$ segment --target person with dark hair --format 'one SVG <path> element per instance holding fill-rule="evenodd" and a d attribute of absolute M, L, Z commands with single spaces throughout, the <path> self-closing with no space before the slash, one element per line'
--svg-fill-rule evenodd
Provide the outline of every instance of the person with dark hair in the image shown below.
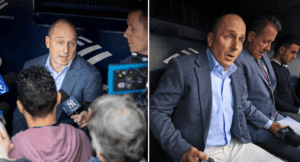
<path fill-rule="evenodd" d="M 274 93 L 275 99 L 275 106 L 278 111 L 284 116 L 288 116 L 294 119 L 299 122 L 300 122 L 300 100 L 297 96 L 295 92 L 291 87 L 290 82 L 290 73 L 288 69 L 285 67 L 291 63 L 295 58 L 296 60 L 296 53 L 299 51 L 300 41 L 298 38 L 292 35 L 288 35 L 283 37 L 279 40 L 275 49 L 274 50 L 275 52 L 273 58 L 271 59 L 271 63 L 276 77 L 277 83 Z"/>
<path fill-rule="evenodd" d="M 126 94 L 124 95 L 105 95 L 98 98 L 91 104 L 91 108 L 93 109 L 95 113 L 93 118 L 88 122 L 88 126 L 92 139 L 92 145 L 97 151 L 98 158 L 103 162 L 138 162 L 142 158 L 143 152 L 148 150 L 145 150 L 143 145 L 146 139 L 147 127 L 144 114 L 137 106 L 134 100 L 131 95 Z"/>
<path fill-rule="evenodd" d="M 128 16 L 127 21 L 128 26 L 124 34 L 124 37 L 127 38 L 130 49 L 132 53 L 132 55 L 120 61 L 121 64 L 138 63 L 148 63 L 148 1 L 146 0 L 133 0 L 129 5 L 129 12 Z M 146 85 L 146 88 L 144 92 L 138 93 L 134 93 L 133 96 L 136 102 L 141 109 L 144 113 L 146 117 L 146 121 L 148 121 L 148 89 Z M 145 148 L 148 148 L 147 143 L 145 143 Z M 147 152 L 145 152 L 145 157 L 147 157 Z"/>
<path fill-rule="evenodd" d="M 102 94 L 103 91 L 101 74 L 98 69 L 89 63 L 79 55 L 76 54 L 77 36 L 76 28 L 73 23 L 65 19 L 59 19 L 53 23 L 49 29 L 48 34 L 46 37 L 46 45 L 49 50 L 49 54 L 44 55 L 29 61 L 25 62 L 24 69 L 34 66 L 45 66 L 55 81 L 56 87 L 56 91 L 63 90 L 70 96 L 74 96 L 82 107 L 79 109 L 81 113 L 77 115 L 73 115 L 70 117 L 63 111 L 62 104 L 58 104 L 56 111 L 56 122 L 61 123 L 72 124 L 73 126 L 82 128 L 87 133 L 89 132 L 83 128 L 85 128 L 91 114 L 91 109 L 88 109 L 88 105 L 95 99 Z M 13 136 L 19 132 L 27 129 L 28 127 L 25 121 L 24 115 L 20 113 L 19 109 L 16 109 L 13 116 Z"/>
<path fill-rule="evenodd" d="M 281 24 L 275 16 L 268 13 L 265 13 L 253 18 L 248 26 L 248 34 L 241 53 L 236 60 L 235 63 L 240 70 L 241 68 L 242 87 L 248 92 L 243 95 L 245 109 L 250 107 L 253 111 L 248 113 L 256 112 L 260 112 L 261 116 L 255 120 L 263 121 L 257 125 L 253 124 L 252 119 L 247 118 L 247 123 L 251 137 L 255 144 L 272 153 L 285 159 L 293 161 L 299 161 L 300 147 L 295 148 L 287 144 L 279 138 L 280 136 L 278 130 L 287 126 L 279 124 L 289 122 L 294 130 L 299 133 L 300 124 L 292 119 L 287 121 L 283 116 L 276 111 L 274 96 L 274 91 L 277 84 L 275 75 L 269 59 L 266 52 L 271 50 L 271 43 L 275 40 L 277 33 L 282 30 Z"/>
<path fill-rule="evenodd" d="M 250 107 L 244 108 L 243 100 L 241 96 L 245 93 L 242 88 L 242 82 L 240 78 L 240 70 L 235 66 L 234 62 L 242 50 L 245 38 L 246 26 L 242 18 L 235 14 L 229 14 L 220 18 L 213 31 L 208 33 L 207 40 L 208 46 L 206 50 L 201 50 L 198 54 L 182 56 L 171 59 L 167 66 L 166 70 L 159 82 L 158 86 L 150 100 L 150 129 L 168 155 L 164 161 L 187 162 L 205 161 L 210 157 L 215 160 L 224 162 L 229 161 L 235 162 L 248 161 L 267 161 L 272 162 L 281 160 L 264 150 L 253 144 L 246 123 L 246 118 L 251 119 L 256 126 L 262 122 L 259 117 L 263 115 L 262 113 L 253 111 Z"/>
<path fill-rule="evenodd" d="M 142 1 L 138 1 L 132 4 L 129 9 L 129 14 L 127 20 L 128 27 L 124 33 L 124 37 L 127 38 L 131 53 L 136 53 L 136 54 L 122 60 L 121 61 L 120 63 L 136 63 L 147 62 L 148 60 L 148 17 L 147 6 L 147 2 L 148 1 L 144 0 Z"/>
<path fill-rule="evenodd" d="M 19 98 L 17 101 L 17 105 L 20 112 L 24 115 L 29 128 L 29 129 L 20 132 L 12 138 L 11 142 L 14 146 L 9 156 L 16 159 L 23 158 L 33 161 L 78 161 L 85 162 L 89 160 L 91 156 L 91 149 L 89 139 L 83 131 L 75 128 L 71 125 L 67 124 L 58 124 L 56 121 L 56 109 L 61 100 L 61 96 L 60 92 L 57 92 L 55 81 L 45 67 L 41 66 L 37 67 L 33 66 L 23 70 L 19 73 L 17 83 L 17 93 Z"/>
<path fill-rule="evenodd" d="M 141 1 L 137 1 L 131 4 L 127 21 L 128 27 L 124 33 L 124 37 L 127 38 L 130 49 L 130 51 L 134 54 L 120 61 L 120 63 L 124 64 L 133 63 L 148 63 L 148 23 L 147 0 L 143 0 Z M 146 120 L 147 120 L 148 108 L 147 110 L 148 104 L 148 92 L 147 90 L 143 93 L 138 93 L 134 94 L 134 97 L 138 104 L 142 109 L 144 112 L 146 116 Z"/>

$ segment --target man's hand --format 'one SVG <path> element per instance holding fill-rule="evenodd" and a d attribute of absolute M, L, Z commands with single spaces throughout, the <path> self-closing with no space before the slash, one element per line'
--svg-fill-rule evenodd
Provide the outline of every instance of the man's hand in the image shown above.
<path fill-rule="evenodd" d="M 278 137 L 280 137 L 279 133 L 278 132 L 279 129 L 287 127 L 288 126 L 282 125 L 283 124 L 273 122 L 270 128 L 268 129 Z"/>
<path fill-rule="evenodd" d="M 185 162 L 199 162 L 199 160 L 208 160 L 209 156 L 203 152 L 199 151 L 198 149 L 194 147 L 190 147 L 185 153 L 182 158 L 182 161 Z"/>
<path fill-rule="evenodd" d="M 13 147 L 13 144 L 10 143 L 10 140 L 5 128 L 2 124 L 1 122 L 0 129 L 0 155 L 2 155 L 8 158 L 8 154 L 12 151 Z"/>
<path fill-rule="evenodd" d="M 85 129 L 87 124 L 91 118 L 93 113 L 92 109 L 90 108 L 89 107 L 88 112 L 86 111 L 82 111 L 80 114 L 76 115 L 71 115 L 71 119 L 74 119 L 74 122 L 78 124 L 80 127 Z"/>

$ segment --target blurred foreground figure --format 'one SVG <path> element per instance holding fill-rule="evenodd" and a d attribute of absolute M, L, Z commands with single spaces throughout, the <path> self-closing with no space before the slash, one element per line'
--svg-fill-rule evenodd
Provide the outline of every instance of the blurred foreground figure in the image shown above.
<path fill-rule="evenodd" d="M 131 96 L 126 94 L 121 96 L 117 95 L 108 95 L 102 96 L 98 98 L 91 104 L 91 108 L 95 111 L 93 118 L 89 121 L 87 125 L 89 129 L 90 134 L 92 138 L 92 146 L 97 150 L 98 158 L 104 162 L 130 162 L 139 161 L 142 157 L 144 151 L 144 145 L 145 139 L 147 132 L 147 128 L 144 114 L 137 106 L 135 101 Z"/>

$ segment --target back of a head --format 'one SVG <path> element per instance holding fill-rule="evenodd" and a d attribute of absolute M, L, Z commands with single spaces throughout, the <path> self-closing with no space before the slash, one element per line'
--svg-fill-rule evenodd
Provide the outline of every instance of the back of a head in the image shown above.
<path fill-rule="evenodd" d="M 131 95 L 125 94 L 127 95 L 104 95 L 98 98 L 92 103 L 90 107 L 96 111 L 94 117 L 89 121 L 88 126 L 91 132 L 95 134 L 99 140 L 98 141 L 102 147 L 101 154 L 105 157 L 107 161 L 117 162 L 127 158 L 134 160 L 139 160 L 141 157 L 144 150 L 144 146 L 143 146 L 147 132 L 147 127 L 144 114 L 137 106 L 135 102 Z"/>
<path fill-rule="evenodd" d="M 39 66 L 34 66 L 27 69 L 22 70 L 19 74 L 18 76 L 17 85 L 17 93 L 18 97 L 24 108 L 33 118 L 36 117 L 42 118 L 46 116 L 47 116 L 47 114 L 53 111 L 56 101 L 57 94 L 55 82 L 53 78 L 50 74 L 46 69 L 45 67 Z"/>
<path fill-rule="evenodd" d="M 278 42 L 275 48 L 274 47 L 274 51 L 275 55 L 279 53 L 279 50 L 281 46 L 286 47 L 284 48 L 289 48 L 292 44 L 296 44 L 296 45 L 300 46 L 300 41 L 296 36 L 292 35 L 288 35 L 281 37 Z"/>
<path fill-rule="evenodd" d="M 260 12 L 253 16 L 253 17 L 247 25 L 247 29 L 246 36 L 248 36 L 248 33 L 251 31 L 255 32 L 258 36 L 262 30 L 263 29 L 270 23 L 274 25 L 276 28 L 278 32 L 282 30 L 282 25 L 278 18 L 275 17 L 272 13 L 265 11 L 264 12 Z"/>

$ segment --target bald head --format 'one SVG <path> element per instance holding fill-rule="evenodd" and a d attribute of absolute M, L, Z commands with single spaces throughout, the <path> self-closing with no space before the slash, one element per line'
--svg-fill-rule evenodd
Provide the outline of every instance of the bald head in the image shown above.
<path fill-rule="evenodd" d="M 212 54 L 218 63 L 224 68 L 223 71 L 227 70 L 225 69 L 229 67 L 230 67 L 240 53 L 243 47 L 243 43 L 245 39 L 246 26 L 242 18 L 239 16 L 235 14 L 228 14 L 217 19 L 216 23 L 214 24 L 213 31 L 208 34 L 207 40 L 209 48 Z"/>
<path fill-rule="evenodd" d="M 75 32 L 76 37 L 77 39 L 77 34 L 75 25 L 73 23 L 66 19 L 63 18 L 61 19 L 56 20 L 54 23 L 53 22 L 48 31 L 48 36 L 51 37 L 55 30 L 57 26 L 62 25 L 60 24 L 65 24 L 69 26 L 73 32 Z"/>
<path fill-rule="evenodd" d="M 222 28 L 224 21 L 225 23 L 240 22 L 246 26 L 243 20 L 239 15 L 233 14 L 228 14 L 223 16 L 222 16 L 218 18 L 214 24 L 212 29 L 212 33 L 214 34 L 216 33 L 218 29 Z"/>

